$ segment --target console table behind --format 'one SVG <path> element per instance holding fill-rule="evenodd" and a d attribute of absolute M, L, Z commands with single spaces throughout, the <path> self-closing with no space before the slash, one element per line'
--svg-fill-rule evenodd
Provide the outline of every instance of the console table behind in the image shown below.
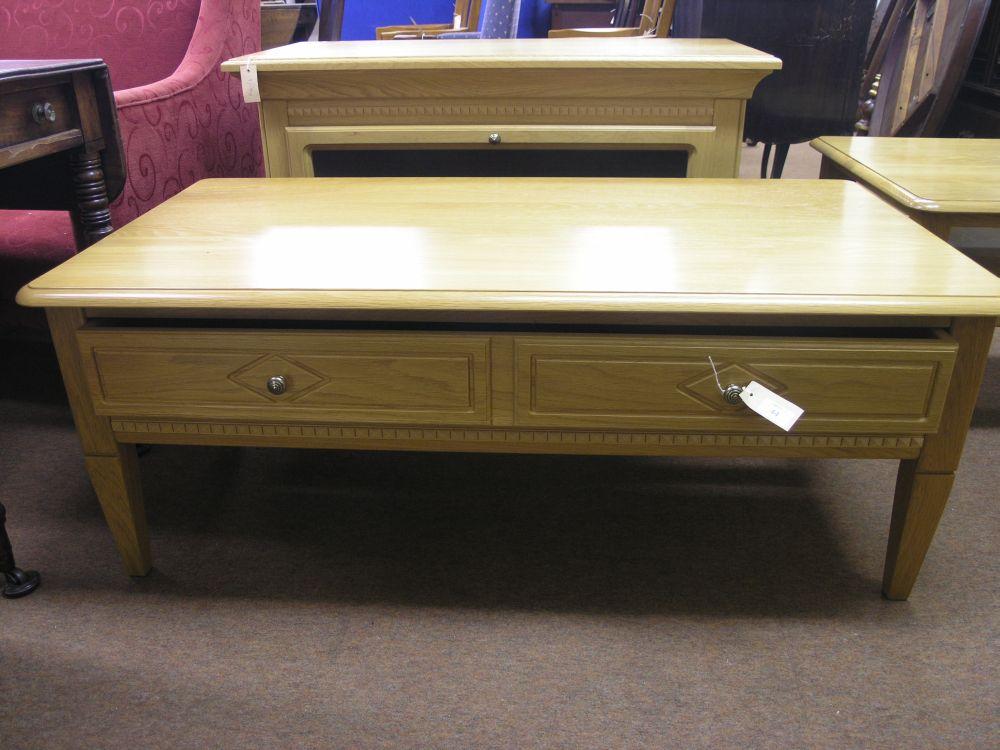
<path fill-rule="evenodd" d="M 578 151 L 612 149 L 633 154 L 634 159 L 622 158 L 626 175 L 649 172 L 635 169 L 654 150 L 680 152 L 679 176 L 736 177 L 746 101 L 762 78 L 782 65 L 777 58 L 724 39 L 597 39 L 429 40 L 377 42 L 301 43 L 224 62 L 222 70 L 239 75 L 241 63 L 252 62 L 259 82 L 263 142 L 268 176 L 315 176 L 314 151 L 496 150 L 501 151 L 545 150 L 550 157 L 527 176 L 553 173 L 551 154 L 565 154 L 565 162 L 577 162 Z M 458 177 L 468 173 L 468 162 L 459 158 L 445 171 Z"/>

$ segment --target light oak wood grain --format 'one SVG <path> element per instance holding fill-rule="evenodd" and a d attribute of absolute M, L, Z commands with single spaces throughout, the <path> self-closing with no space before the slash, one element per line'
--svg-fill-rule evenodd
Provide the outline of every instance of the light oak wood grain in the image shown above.
<path fill-rule="evenodd" d="M 921 472 L 945 472 L 957 470 L 985 371 L 997 320 L 988 318 L 969 319 L 961 318 L 955 320 L 950 329 L 950 334 L 959 346 L 953 377 L 949 385 L 947 408 L 939 432 L 925 444 L 917 465 L 917 470 Z"/>
<path fill-rule="evenodd" d="M 288 102 L 280 99 L 272 99 L 260 102 L 259 113 L 266 174 L 269 177 L 285 176 L 289 174 L 287 156 L 287 148 L 285 144 L 285 133 L 288 126 Z"/>
<path fill-rule="evenodd" d="M 666 99 L 747 99 L 768 72 L 752 68 L 630 68 L 618 70 L 596 66 L 589 68 L 543 70 L 534 68 L 486 69 L 459 67 L 442 70 L 391 70 L 279 71 L 260 75 L 259 88 L 263 100 L 288 99 L 290 112 L 326 101 L 343 104 L 361 101 L 373 106 L 385 106 L 390 102 L 411 106 L 429 105 L 440 99 L 458 108 L 502 107 L 505 103 L 542 104 L 568 99 L 579 106 L 586 99 L 595 107 L 624 109 L 656 104 Z M 567 110 L 561 122 L 574 125 L 573 111 Z M 439 124 L 449 124 L 448 110 L 442 110 Z M 337 121 L 327 121 L 322 124 L 337 125 Z"/>
<path fill-rule="evenodd" d="M 150 571 L 152 564 L 146 517 L 134 445 L 124 445 L 119 448 L 115 456 L 86 456 L 85 461 L 86 468 L 127 573 L 132 576 L 144 576 Z"/>
<path fill-rule="evenodd" d="M 95 413 L 81 356 L 76 343 L 77 332 L 87 321 L 79 308 L 46 309 L 49 328 L 55 348 L 63 381 L 72 411 L 75 425 L 85 455 L 99 455 L 112 456 L 117 455 L 118 448 L 111 431 L 108 419 Z"/>
<path fill-rule="evenodd" d="M 854 178 L 892 199 L 905 208 L 932 213 L 1000 214 L 1000 143 L 992 139 L 839 137 L 825 136 L 810 143 L 814 148 Z"/>
<path fill-rule="evenodd" d="M 568 68 L 593 66 L 596 60 L 603 67 L 620 68 L 641 67 L 664 68 L 749 68 L 774 71 L 782 65 L 778 58 L 732 41 L 721 39 L 491 39 L 487 40 L 435 40 L 429 44 L 420 40 L 397 40 L 391 46 L 369 41 L 311 42 L 295 44 L 234 58 L 221 64 L 224 72 L 238 72 L 241 61 L 252 59 L 259 72 L 370 69 L 392 70 L 450 68 L 457 65 L 481 68 Z"/>
<path fill-rule="evenodd" d="M 796 433 L 819 434 L 854 432 L 871 435 L 933 432 L 937 427 L 958 345 L 946 337 L 932 336 L 921 340 L 800 337 L 626 336 L 600 333 L 556 336 L 464 333 L 374 333 L 346 331 L 233 331 L 100 328 L 80 331 L 78 339 L 96 414 L 114 416 L 385 423 L 420 425 L 515 425 L 528 427 L 621 428 L 747 432 L 778 432 L 742 404 L 730 405 L 721 398 L 707 357 L 712 356 L 726 385 L 746 386 L 754 379 L 807 410 Z M 277 396 L 265 387 L 272 375 L 284 378 L 288 388 Z"/>
<path fill-rule="evenodd" d="M 79 309 L 47 309 L 49 325 L 78 434 L 84 451 L 86 468 L 128 575 L 146 575 L 152 567 L 141 486 L 134 446 L 118 444 L 108 418 L 97 414 L 87 384 L 84 362 L 77 345 L 78 330 L 85 325 L 85 318 Z"/>
<path fill-rule="evenodd" d="M 861 186 L 843 181 L 743 182 L 728 180 L 306 180 L 208 180 L 168 201 L 22 290 L 20 301 L 45 306 L 95 489 L 130 574 L 149 569 L 148 540 L 132 443 L 599 454 L 902 458 L 884 573 L 886 597 L 908 596 L 946 502 L 969 424 L 1000 305 L 1000 281 Z M 763 382 L 806 406 L 807 415 L 788 435 L 721 404 L 705 360 L 717 356 L 724 380 Z M 288 394 L 269 394 L 263 384 L 277 373 L 288 377 Z M 411 321 L 397 330 L 370 330 L 371 320 Z M 551 327 L 552 321 L 577 323 L 572 333 Z M 741 337 L 734 331 L 753 325 L 769 327 Z M 515 321 L 516 325 L 489 329 L 485 321 Z M 625 334 L 623 324 L 645 328 Z M 279 328 L 266 319 L 285 316 Z"/>
<path fill-rule="evenodd" d="M 959 317 L 951 326 L 950 334 L 959 346 L 954 375 L 950 383 L 942 423 L 937 433 L 926 438 L 918 457 L 901 463 L 897 480 L 883 580 L 883 592 L 887 598 L 901 600 L 909 596 L 947 503 L 977 399 L 997 321 L 989 318 L 968 319 Z"/>
<path fill-rule="evenodd" d="M 471 124 L 478 124 L 495 130 L 500 125 L 507 127 L 522 127 L 528 125 L 560 125 L 569 132 L 587 125 L 619 126 L 626 133 L 628 125 L 661 126 L 668 122 L 672 125 L 713 125 L 715 101 L 710 98 L 679 97 L 660 90 L 655 95 L 638 100 L 607 100 L 596 103 L 592 97 L 570 97 L 563 92 L 546 98 L 512 97 L 510 93 L 494 99 L 484 98 L 469 101 L 437 95 L 424 97 L 418 100 L 388 95 L 383 98 L 348 97 L 329 99 L 319 97 L 287 106 L 287 126 L 298 127 L 316 126 L 345 129 L 353 125 L 392 126 L 402 133 L 407 132 L 399 123 L 404 122 L 417 133 L 420 125 L 436 125 L 442 128 Z M 364 135 L 354 128 L 360 139 Z"/>
<path fill-rule="evenodd" d="M 386 178 L 382 179 L 208 180 L 191 187 L 24 288 L 17 298 L 22 304 L 55 307 L 292 310 L 340 310 L 413 313 L 450 311 L 470 323 L 478 313 L 517 313 L 526 321 L 560 313 L 604 315 L 605 322 L 645 313 L 911 316 L 1000 315 L 1000 280 L 856 184 L 843 181 L 768 181 L 601 179 Z"/>
<path fill-rule="evenodd" d="M 344 425 L 145 420 L 116 419 L 112 422 L 117 438 L 123 442 L 301 448 L 336 448 L 352 450 L 394 450 L 612 455 L 821 458 L 912 458 L 918 454 L 923 441 L 921 436 L 728 434 L 714 433 L 606 430 L 485 429 L 397 427 Z"/>
<path fill-rule="evenodd" d="M 148 329 L 97 329 L 81 331 L 78 338 L 96 414 L 198 418 L 208 416 L 230 419 L 435 424 L 489 424 L 489 337 L 480 335 L 414 333 L 380 334 L 294 331 L 266 332 Z M 286 392 L 276 396 L 267 390 L 267 379 L 277 376 L 286 379 Z"/>
<path fill-rule="evenodd" d="M 945 508 L 955 477 L 954 472 L 940 473 L 917 473 L 915 460 L 903 460 L 899 469 L 883 578 L 883 593 L 890 600 L 904 600 L 909 597 Z"/>
<path fill-rule="evenodd" d="M 707 357 L 715 361 L 723 387 L 733 384 L 743 387 L 755 380 L 806 410 L 793 432 L 809 434 L 839 433 L 898 434 L 936 431 L 947 389 L 957 346 L 948 340 L 911 341 L 878 339 L 869 341 L 815 338 L 645 337 L 579 336 L 518 336 L 515 340 L 515 424 L 531 427 L 602 428 L 613 427 L 738 432 L 780 432 L 741 403 L 732 406 L 723 400 Z"/>
<path fill-rule="evenodd" d="M 337 144 L 332 128 L 354 127 L 357 142 L 377 142 L 378 134 L 367 131 L 376 125 L 396 127 L 393 149 L 421 148 L 427 141 L 426 124 L 446 128 L 476 123 L 507 134 L 530 124 L 564 128 L 567 137 L 544 142 L 591 143 L 576 136 L 584 125 L 644 125 L 661 135 L 646 142 L 649 148 L 671 147 L 693 151 L 687 175 L 702 177 L 735 177 L 746 100 L 764 76 L 781 66 L 779 59 L 726 40 L 660 39 L 574 40 L 517 39 L 513 40 L 449 40 L 398 42 L 389 45 L 373 42 L 306 43 L 232 60 L 223 65 L 223 70 L 236 73 L 242 60 L 255 62 L 261 98 L 262 134 L 269 177 L 312 175 L 312 150 Z M 453 147 L 469 146 L 458 132 Z"/>

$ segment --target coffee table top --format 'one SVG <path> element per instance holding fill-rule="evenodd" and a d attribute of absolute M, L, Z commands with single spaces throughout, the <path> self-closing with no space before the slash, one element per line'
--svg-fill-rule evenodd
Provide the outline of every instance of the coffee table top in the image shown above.
<path fill-rule="evenodd" d="M 781 67 L 781 61 L 774 56 L 726 39 L 571 38 L 567 39 L 419 40 L 382 40 L 297 43 L 231 59 L 222 64 L 222 71 L 238 73 L 241 60 L 253 59 L 258 71 L 308 71 L 338 69 L 404 69 L 453 68 L 456 64 L 477 68 L 574 68 L 599 66 L 603 68 L 654 68 L 775 70 Z"/>
<path fill-rule="evenodd" d="M 1000 141 L 990 139 L 930 138 L 830 137 L 826 136 L 812 141 L 812 146 L 856 178 L 910 209 L 938 213 L 1000 213 Z"/>
<path fill-rule="evenodd" d="M 32 306 L 406 311 L 463 311 L 472 319 L 477 312 L 517 312 L 544 318 L 551 313 L 601 313 L 612 317 L 642 312 L 751 314 L 1000 315 L 1000 280 L 857 184 L 849 181 L 549 178 L 276 178 L 205 180 L 182 192 L 22 289 L 17 301 Z"/>

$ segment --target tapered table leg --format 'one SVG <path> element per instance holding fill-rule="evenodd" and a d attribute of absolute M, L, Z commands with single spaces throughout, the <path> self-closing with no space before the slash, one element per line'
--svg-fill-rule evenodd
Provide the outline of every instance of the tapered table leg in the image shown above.
<path fill-rule="evenodd" d="M 957 318 L 949 331 L 960 346 L 938 434 L 927 436 L 918 459 L 902 461 L 898 473 L 883 580 L 883 593 L 888 599 L 905 600 L 909 596 L 948 500 L 965 442 L 986 364 L 996 320 L 992 318 Z"/>
<path fill-rule="evenodd" d="M 905 600 L 909 596 L 948 500 L 955 476 L 952 472 L 940 474 L 921 474 L 916 471 L 917 460 L 901 461 L 898 474 L 883 581 L 883 592 L 888 599 Z"/>
<path fill-rule="evenodd" d="M 135 448 L 127 445 L 119 447 L 117 456 L 87 456 L 85 460 L 87 470 L 119 553 L 130 576 L 141 576 L 147 574 L 151 566 L 151 560 L 145 512 Z"/>
<path fill-rule="evenodd" d="M 116 545 L 129 575 L 138 576 L 147 574 L 152 566 L 136 451 L 133 445 L 120 444 L 116 441 L 108 418 L 96 414 L 88 387 L 76 338 L 76 330 L 86 322 L 82 310 L 70 308 L 47 309 L 50 328 L 78 433 L 84 450 L 86 467 Z"/>

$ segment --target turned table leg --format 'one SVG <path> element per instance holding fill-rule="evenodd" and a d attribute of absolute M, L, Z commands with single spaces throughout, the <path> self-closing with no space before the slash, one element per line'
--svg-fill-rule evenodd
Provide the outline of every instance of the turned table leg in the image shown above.
<path fill-rule="evenodd" d="M 98 241 L 113 231 L 109 208 L 109 201 L 103 168 L 103 163 L 99 152 L 83 150 L 72 155 L 70 159 L 72 173 L 75 208 L 72 212 L 78 247 L 82 249 Z"/>
<path fill-rule="evenodd" d="M 996 318 L 957 318 L 949 332 L 960 345 L 938 434 L 928 436 L 917 459 L 902 461 L 898 473 L 883 580 L 883 593 L 888 599 L 905 600 L 909 596 L 946 505 L 959 463 L 987 361 Z"/>
<path fill-rule="evenodd" d="M 135 447 L 115 441 L 109 418 L 95 414 L 76 339 L 76 330 L 86 321 L 81 310 L 73 308 L 47 309 L 52 336 L 78 433 L 84 450 L 86 467 L 117 547 L 129 575 L 138 576 L 147 574 L 151 567 L 151 556 Z"/>

